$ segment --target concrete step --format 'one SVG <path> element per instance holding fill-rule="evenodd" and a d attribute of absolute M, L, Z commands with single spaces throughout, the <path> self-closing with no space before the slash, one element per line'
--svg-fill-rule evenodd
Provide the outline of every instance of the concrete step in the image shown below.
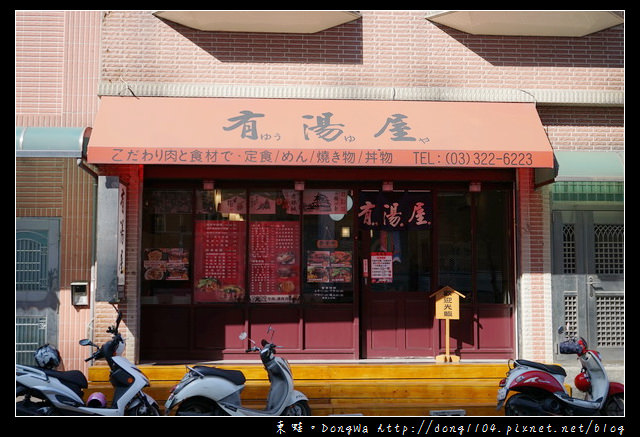
<path fill-rule="evenodd" d="M 351 364 L 313 364 L 292 362 L 291 366 L 295 381 L 296 389 L 304 393 L 310 400 L 313 415 L 348 414 L 405 416 L 403 415 L 428 415 L 438 411 L 464 410 L 465 415 L 494 415 L 503 413 L 495 411 L 495 402 L 499 381 L 506 375 L 507 363 L 489 364 L 434 364 L 430 363 L 380 364 L 355 363 Z M 247 382 L 241 396 L 244 405 L 262 409 L 269 389 L 269 384 L 266 373 L 261 364 L 236 363 L 232 364 L 215 364 L 220 368 L 241 370 L 245 375 Z M 186 372 L 185 365 L 139 365 L 140 370 L 150 379 L 151 387 L 144 390 L 163 407 L 172 386 L 176 384 Z M 110 399 L 113 390 L 108 382 L 108 366 L 92 366 L 89 371 L 90 388 L 85 392 L 101 391 Z"/>

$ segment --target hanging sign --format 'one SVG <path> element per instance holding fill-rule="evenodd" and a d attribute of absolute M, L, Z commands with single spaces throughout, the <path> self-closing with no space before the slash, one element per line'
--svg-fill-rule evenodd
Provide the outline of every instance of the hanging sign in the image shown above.
<path fill-rule="evenodd" d="M 431 228 L 433 211 L 431 193 L 427 191 L 409 192 L 375 192 L 361 192 L 359 198 L 358 219 L 362 229 L 387 230 L 419 230 Z"/>

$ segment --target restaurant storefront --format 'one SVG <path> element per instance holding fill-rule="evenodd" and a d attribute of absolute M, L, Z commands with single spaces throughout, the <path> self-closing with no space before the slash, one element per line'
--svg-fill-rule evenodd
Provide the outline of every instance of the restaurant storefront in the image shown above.
<path fill-rule="evenodd" d="M 140 223 L 128 223 L 123 233 L 136 239 L 125 264 L 138 272 L 120 290 L 120 299 L 134 292 L 139 305 L 139 356 L 141 361 L 243 359 L 245 346 L 236 335 L 243 330 L 260 334 L 273 326 L 289 358 L 340 359 L 408 357 L 433 358 L 446 348 L 443 321 L 436 319 L 432 293 L 447 285 L 461 292 L 460 319 L 451 322 L 450 348 L 464 358 L 510 358 L 516 349 L 518 179 L 532 176 L 535 168 L 553 168 L 553 154 L 533 104 L 326 100 L 103 97 L 88 149 L 88 161 L 103 169 L 135 168 L 139 178 L 136 182 L 120 180 L 128 195 L 139 196 L 129 203 Z"/>

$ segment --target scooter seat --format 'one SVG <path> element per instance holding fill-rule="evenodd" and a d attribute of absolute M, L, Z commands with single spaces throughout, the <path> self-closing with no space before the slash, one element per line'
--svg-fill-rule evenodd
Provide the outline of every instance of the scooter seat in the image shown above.
<path fill-rule="evenodd" d="M 59 371 L 48 369 L 41 369 L 46 374 L 51 377 L 57 378 L 59 380 L 65 385 L 74 391 L 78 396 L 83 397 L 82 389 L 88 388 L 88 382 L 84 374 L 80 370 Z"/>
<path fill-rule="evenodd" d="M 550 373 L 559 375 L 566 376 L 565 370 L 561 366 L 555 365 L 548 365 L 536 362 L 525 360 L 516 360 L 516 364 L 531 367 L 545 371 Z"/>
<path fill-rule="evenodd" d="M 224 378 L 237 385 L 242 385 L 246 382 L 246 378 L 242 372 L 238 370 L 222 369 L 214 367 L 200 366 L 194 366 L 194 370 L 195 370 L 205 376 L 215 376 Z"/>

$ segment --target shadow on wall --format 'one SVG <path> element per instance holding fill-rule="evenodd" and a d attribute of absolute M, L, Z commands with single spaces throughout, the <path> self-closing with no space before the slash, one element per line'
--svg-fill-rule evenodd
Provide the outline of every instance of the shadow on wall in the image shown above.
<path fill-rule="evenodd" d="M 622 25 L 581 37 L 567 37 L 480 35 L 469 34 L 440 24 L 433 23 L 441 30 L 492 65 L 497 67 L 508 66 L 528 67 L 533 66 L 556 67 L 607 68 L 624 68 L 624 29 Z M 612 56 L 612 53 L 617 53 L 613 46 L 618 44 L 620 56 Z M 575 57 L 576 52 L 581 55 Z"/>
<path fill-rule="evenodd" d="M 209 54 L 221 62 L 229 62 L 313 64 L 362 64 L 363 60 L 362 27 L 362 20 L 360 19 L 312 34 L 270 33 L 203 31 L 190 28 L 173 22 L 158 18 L 167 25 Z"/>

